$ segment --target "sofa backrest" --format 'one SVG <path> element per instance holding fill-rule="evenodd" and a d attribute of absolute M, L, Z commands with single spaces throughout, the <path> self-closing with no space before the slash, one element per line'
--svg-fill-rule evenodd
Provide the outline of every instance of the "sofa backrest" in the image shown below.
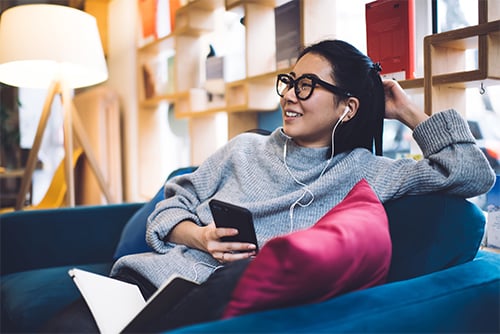
<path fill-rule="evenodd" d="M 37 210 L 15 211 L 0 215 L 0 276 L 15 272 L 58 266 L 97 263 L 111 262 L 113 253 L 119 240 L 121 232 L 131 216 L 142 207 L 143 203 L 126 203 L 106 205 L 69 207 L 65 208 Z"/>
<path fill-rule="evenodd" d="M 111 206 L 89 207 L 28 211 L 5 214 L 0 217 L 2 255 L 1 274 L 51 265 L 62 265 L 67 264 L 62 260 L 58 262 L 59 254 L 69 247 L 72 240 L 63 236 L 77 234 L 84 238 L 96 238 L 95 230 L 99 232 L 98 236 L 106 239 L 106 250 L 95 248 L 82 247 L 78 252 L 82 258 L 89 259 L 89 252 L 94 252 L 90 259 L 94 262 L 103 262 L 112 261 L 112 253 L 116 257 L 150 250 L 144 240 L 146 220 L 157 202 L 162 199 L 163 192 L 161 188 L 157 195 L 150 202 L 140 206 L 136 204 Z M 485 217 L 481 210 L 474 204 L 462 198 L 440 194 L 407 196 L 384 204 L 389 220 L 392 248 L 392 258 L 388 281 L 397 281 L 423 275 L 466 262 L 474 258 L 484 235 Z M 44 235 L 56 233 L 67 245 L 48 243 Z M 180 168 L 171 174 L 169 178 L 191 172 L 197 167 Z M 94 220 L 95 215 L 99 215 L 99 221 Z M 34 246 L 25 248 L 26 243 Z M 33 247 L 39 250 L 34 254 Z M 80 226 L 82 230 L 74 230 Z"/>
<path fill-rule="evenodd" d="M 484 233 L 485 217 L 481 210 L 474 204 L 463 198 L 436 193 L 427 195 L 407 196 L 384 203 L 389 221 L 392 244 L 392 260 L 388 280 L 393 281 L 407 279 L 450 267 L 473 259 L 479 247 Z M 151 251 L 145 240 L 146 220 L 150 213 L 154 210 L 156 203 L 164 198 L 162 188 L 151 201 L 147 203 L 129 220 L 124 229 L 114 256 L 115 260 L 122 255 Z M 187 167 L 173 172 L 168 178 L 192 172 L 197 167 Z"/>

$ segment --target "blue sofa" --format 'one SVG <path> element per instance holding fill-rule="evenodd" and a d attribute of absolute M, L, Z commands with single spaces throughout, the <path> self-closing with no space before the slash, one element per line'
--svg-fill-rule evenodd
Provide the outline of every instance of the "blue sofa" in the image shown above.
<path fill-rule="evenodd" d="M 172 333 L 232 333 L 239 332 L 284 333 L 299 332 L 303 333 L 418 332 L 481 332 L 500 333 L 500 254 L 478 250 L 483 236 L 485 219 L 481 209 L 464 199 L 437 194 L 423 196 L 409 196 L 384 204 L 389 220 L 391 237 L 393 244 L 393 256 L 387 284 L 342 295 L 323 302 L 255 313 L 230 319 L 204 323 L 176 329 Z M 107 275 L 116 255 L 123 251 L 124 237 L 130 237 L 131 230 L 137 229 L 137 221 L 144 218 L 161 197 L 159 192 L 151 202 L 27 211 L 8 213 L 0 216 L 1 250 L 1 332 L 37 332 L 50 317 L 79 297 L 79 293 L 66 271 L 74 266 Z M 136 251 L 144 251 L 136 242 Z"/>

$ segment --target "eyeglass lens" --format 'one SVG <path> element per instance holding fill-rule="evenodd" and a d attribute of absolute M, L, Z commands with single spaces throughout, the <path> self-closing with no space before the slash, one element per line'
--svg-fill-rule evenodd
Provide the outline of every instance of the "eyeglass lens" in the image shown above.
<path fill-rule="evenodd" d="M 312 93 L 315 86 L 315 82 L 310 78 L 306 77 L 302 77 L 297 80 L 293 80 L 290 76 L 286 75 L 279 75 L 277 82 L 277 92 L 279 96 L 283 97 L 290 88 L 294 87 L 296 96 L 300 99 L 304 100 L 308 98 Z"/>

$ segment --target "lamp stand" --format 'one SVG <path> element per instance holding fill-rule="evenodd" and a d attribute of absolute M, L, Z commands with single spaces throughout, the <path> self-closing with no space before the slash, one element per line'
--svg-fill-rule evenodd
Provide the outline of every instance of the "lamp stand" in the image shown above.
<path fill-rule="evenodd" d="M 71 207 L 75 205 L 74 172 L 72 163 L 73 151 L 73 129 L 77 139 L 81 145 L 91 169 L 96 177 L 98 184 L 108 203 L 114 203 L 113 198 L 106 185 L 105 180 L 94 154 L 92 147 L 81 122 L 70 94 L 70 90 L 60 80 L 55 80 L 50 84 L 48 93 L 45 101 L 33 144 L 29 154 L 22 180 L 20 190 L 17 196 L 15 210 L 21 210 L 24 206 L 26 198 L 32 179 L 45 129 L 51 112 L 51 107 L 55 96 L 60 95 L 62 102 L 62 106 L 64 117 L 64 138 L 65 160 L 65 178 L 67 186 L 66 195 L 66 204 Z"/>

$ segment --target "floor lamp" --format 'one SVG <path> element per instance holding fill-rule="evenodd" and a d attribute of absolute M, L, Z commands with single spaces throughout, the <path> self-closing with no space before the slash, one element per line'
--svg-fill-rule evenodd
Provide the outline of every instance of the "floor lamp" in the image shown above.
<path fill-rule="evenodd" d="M 0 19 L 0 81 L 12 86 L 32 88 L 48 88 L 48 93 L 45 101 L 32 148 L 30 152 L 16 202 L 16 210 L 22 209 L 30 186 L 44 132 L 55 96 L 60 96 L 64 115 L 65 176 L 67 185 L 66 200 L 68 206 L 75 206 L 74 183 L 74 174 L 72 162 L 73 150 L 73 131 L 82 148 L 102 191 L 109 203 L 113 200 L 77 113 L 72 98 L 72 89 L 90 86 L 106 81 L 108 77 L 107 67 L 95 18 L 87 13 L 70 7 L 55 5 L 36 4 L 16 6 L 4 11 Z"/>

